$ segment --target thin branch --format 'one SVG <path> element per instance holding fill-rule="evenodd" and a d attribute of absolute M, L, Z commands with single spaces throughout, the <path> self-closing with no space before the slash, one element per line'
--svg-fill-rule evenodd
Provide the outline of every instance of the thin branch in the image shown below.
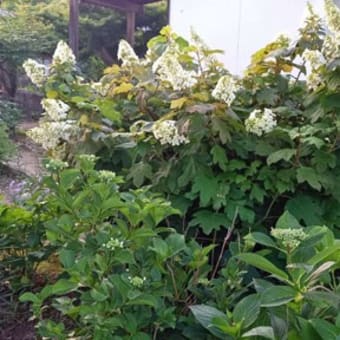
<path fill-rule="evenodd" d="M 175 299 L 178 300 L 179 298 L 178 290 L 177 288 L 176 281 L 173 270 L 172 269 L 168 263 L 167 262 L 167 267 L 171 275 L 172 282 L 175 293 Z"/>
<path fill-rule="evenodd" d="M 212 274 L 211 279 L 212 279 L 215 277 L 220 265 L 221 261 L 223 257 L 224 252 L 228 242 L 231 237 L 234 230 L 237 217 L 238 216 L 239 208 L 237 207 L 235 211 L 235 212 L 231 226 L 228 229 L 227 233 L 224 239 L 223 243 L 219 256 Z"/>

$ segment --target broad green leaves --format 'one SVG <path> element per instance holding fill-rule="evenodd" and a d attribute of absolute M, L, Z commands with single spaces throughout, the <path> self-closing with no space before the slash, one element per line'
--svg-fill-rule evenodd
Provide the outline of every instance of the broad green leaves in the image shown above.
<path fill-rule="evenodd" d="M 279 162 L 281 160 L 289 161 L 296 153 L 296 150 L 294 149 L 281 149 L 269 155 L 269 157 L 267 159 L 268 166 L 269 165 Z"/>
<path fill-rule="evenodd" d="M 289 279 L 288 275 L 282 270 L 277 267 L 272 263 L 261 255 L 254 253 L 243 253 L 238 255 L 237 254 L 237 258 L 242 261 L 246 262 L 246 263 L 266 272 L 272 275 L 280 280 L 286 283 Z"/>

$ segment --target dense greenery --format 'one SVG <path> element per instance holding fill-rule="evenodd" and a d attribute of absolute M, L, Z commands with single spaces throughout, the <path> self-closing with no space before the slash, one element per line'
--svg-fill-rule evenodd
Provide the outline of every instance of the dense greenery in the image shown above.
<path fill-rule="evenodd" d="M 48 59 L 51 55 L 55 46 L 60 39 L 67 40 L 68 36 L 68 10 L 69 4 L 68 0 L 46 0 L 42 1 L 28 0 L 21 1 L 15 0 L 3 0 L 1 6 L 4 12 L 0 17 L 0 65 L 1 83 L 5 88 L 8 95 L 14 97 L 17 86 L 17 79 L 20 74 L 20 65 L 28 58 Z M 126 23 L 125 16 L 121 13 L 113 10 L 109 11 L 96 6 L 82 5 L 80 13 L 80 62 L 86 74 L 97 78 L 102 71 L 106 63 L 112 63 L 114 50 L 120 38 L 125 37 Z M 157 33 L 166 22 L 166 4 L 162 3 L 147 6 L 143 15 L 137 15 L 137 23 L 136 46 L 137 50 L 143 53 L 146 41 Z M 31 27 L 27 31 L 27 22 Z"/>
<path fill-rule="evenodd" d="M 42 104 L 45 111 L 38 127 L 31 130 L 28 135 L 41 145 L 53 159 L 45 164 L 48 173 L 26 199 L 0 208 L 1 242 L 1 265 L 12 290 L 25 303 L 29 301 L 40 337 L 57 339 L 251 339 L 337 339 L 340 335 L 340 293 L 339 270 L 340 265 L 339 124 L 340 52 L 339 35 L 340 11 L 331 0 L 326 0 L 326 24 L 309 8 L 310 12 L 296 42 L 283 35 L 253 55 L 244 77 L 233 77 L 218 60 L 216 51 L 210 50 L 194 32 L 190 42 L 178 36 L 167 27 L 149 41 L 145 57 L 141 59 L 125 41 L 121 41 L 118 50 L 120 64 L 109 67 L 99 82 L 84 79 L 68 46 L 60 41 L 49 66 L 29 60 L 23 66 L 32 81 L 45 95 Z"/>

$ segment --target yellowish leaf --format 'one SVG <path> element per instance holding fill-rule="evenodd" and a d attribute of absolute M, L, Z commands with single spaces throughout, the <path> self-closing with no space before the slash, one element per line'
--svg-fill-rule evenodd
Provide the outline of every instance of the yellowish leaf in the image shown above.
<path fill-rule="evenodd" d="M 85 114 L 84 114 L 80 117 L 79 122 L 81 125 L 87 125 L 89 121 L 88 116 Z"/>
<path fill-rule="evenodd" d="M 293 68 L 292 65 L 288 64 L 282 64 L 280 65 L 282 70 L 282 71 L 287 72 L 291 72 Z"/>
<path fill-rule="evenodd" d="M 202 102 L 208 102 L 210 98 L 210 96 L 209 92 L 205 91 L 201 91 L 203 92 L 198 92 L 193 94 L 192 97 L 194 99 L 198 100 Z"/>
<path fill-rule="evenodd" d="M 58 92 L 54 90 L 49 90 L 48 92 L 47 90 L 46 96 L 47 98 L 52 99 L 56 99 L 58 96 Z"/>
<path fill-rule="evenodd" d="M 171 101 L 171 103 L 170 108 L 173 109 L 181 109 L 184 105 L 188 99 L 187 97 L 181 97 L 183 98 L 179 98 Z"/>
<path fill-rule="evenodd" d="M 113 89 L 113 94 L 117 94 L 128 93 L 134 86 L 130 83 L 123 82 L 123 83 Z"/>
<path fill-rule="evenodd" d="M 106 68 L 104 71 L 104 74 L 114 74 L 114 75 L 119 73 L 120 72 L 120 68 L 119 65 L 115 64 L 111 66 Z"/>

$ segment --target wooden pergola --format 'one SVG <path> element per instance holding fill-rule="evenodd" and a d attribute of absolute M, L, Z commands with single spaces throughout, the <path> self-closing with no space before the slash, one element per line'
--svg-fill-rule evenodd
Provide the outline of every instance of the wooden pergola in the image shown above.
<path fill-rule="evenodd" d="M 78 55 L 79 43 L 79 8 L 80 4 L 88 4 L 98 6 L 106 7 L 112 9 L 117 9 L 125 13 L 127 18 L 126 35 L 127 39 L 132 46 L 134 43 L 135 25 L 136 17 L 136 13 L 143 11 L 143 6 L 146 4 L 161 1 L 159 0 L 70 0 L 70 5 L 69 9 L 70 13 L 69 20 L 69 44 L 73 51 L 76 56 Z"/>

